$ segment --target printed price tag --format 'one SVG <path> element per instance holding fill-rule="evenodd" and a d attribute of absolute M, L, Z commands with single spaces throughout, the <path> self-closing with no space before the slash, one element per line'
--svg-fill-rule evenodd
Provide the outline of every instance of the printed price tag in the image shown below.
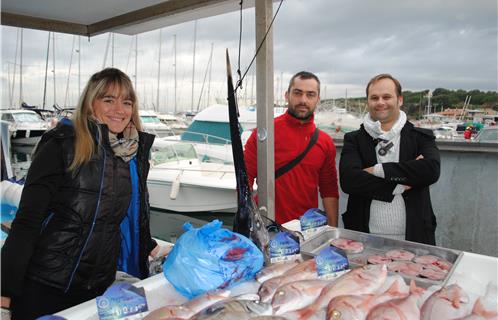
<path fill-rule="evenodd" d="M 103 296 L 96 297 L 96 302 L 98 311 L 98 315 L 100 320 L 134 319 L 140 319 L 144 317 L 141 314 L 148 311 L 148 307 L 144 289 L 135 287 L 127 283 L 120 283 L 114 285 L 107 289 Z"/>
<path fill-rule="evenodd" d="M 349 268 L 349 264 L 347 256 L 343 250 L 341 249 L 329 246 L 320 251 L 318 255 L 315 258 L 316 263 L 317 267 L 317 271 L 319 278 L 324 279 L 331 279 L 339 276 L 347 272 Z"/>
<path fill-rule="evenodd" d="M 271 239 L 269 244 L 270 262 L 272 263 L 295 260 L 300 258 L 300 246 L 299 239 L 287 232 L 280 232 Z"/>
<path fill-rule="evenodd" d="M 301 227 L 301 232 L 305 241 L 328 228 L 327 223 L 326 213 L 318 208 L 313 208 L 308 210 L 299 218 Z"/>

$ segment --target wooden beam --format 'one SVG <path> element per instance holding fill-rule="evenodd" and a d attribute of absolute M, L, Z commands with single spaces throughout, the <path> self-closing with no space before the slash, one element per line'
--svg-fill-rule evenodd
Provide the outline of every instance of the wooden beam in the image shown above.
<path fill-rule="evenodd" d="M 194 10 L 216 5 L 226 2 L 228 0 L 171 0 L 127 13 L 92 24 L 88 27 L 88 31 L 91 36 L 111 31 L 120 28 L 157 19 L 179 14 Z"/>
<path fill-rule="evenodd" d="M 238 2 L 231 0 L 169 0 L 160 3 L 103 20 L 87 25 L 82 24 L 18 14 L 2 11 L 1 14 L 1 24 L 15 27 L 36 29 L 41 30 L 87 36 L 93 36 L 107 32 L 118 31 L 123 28 L 129 27 L 163 18 L 183 15 L 187 14 L 187 20 L 190 13 L 202 10 L 209 16 L 238 9 Z M 254 0 L 250 0 L 244 7 L 247 8 L 254 5 Z M 201 14 L 200 18 L 204 17 Z M 138 32 L 146 31 L 147 29 Z"/>
<path fill-rule="evenodd" d="M 16 14 L 1 11 L 1 24 L 3 25 L 15 27 L 25 28 L 41 30 L 87 36 L 89 35 L 87 26 L 82 24 L 66 22 L 57 20 L 40 18 L 36 17 Z"/>

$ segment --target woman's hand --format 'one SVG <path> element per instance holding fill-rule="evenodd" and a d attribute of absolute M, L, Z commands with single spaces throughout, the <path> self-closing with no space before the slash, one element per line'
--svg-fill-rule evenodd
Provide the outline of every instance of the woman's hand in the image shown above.
<path fill-rule="evenodd" d="M 8 297 L 1 296 L 1 310 L 0 319 L 5 320 L 9 320 L 11 319 L 10 306 L 10 300 L 12 300 Z"/>
<path fill-rule="evenodd" d="M 9 309 L 10 307 L 10 300 L 12 300 L 8 297 L 1 296 L 1 307 L 4 308 Z"/>
<path fill-rule="evenodd" d="M 152 258 L 156 258 L 160 257 L 167 256 L 172 249 L 172 246 L 162 246 L 158 244 L 150 253 L 150 255 Z"/>

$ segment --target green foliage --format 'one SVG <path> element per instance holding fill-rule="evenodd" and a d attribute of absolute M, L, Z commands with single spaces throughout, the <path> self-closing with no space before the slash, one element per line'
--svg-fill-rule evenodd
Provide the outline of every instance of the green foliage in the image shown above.
<path fill-rule="evenodd" d="M 443 88 L 436 88 L 432 93 L 431 103 L 433 112 L 437 112 L 449 108 L 462 108 L 469 95 L 470 99 L 469 109 L 477 109 L 490 108 L 498 112 L 498 92 L 494 91 L 490 91 L 486 92 L 478 90 L 472 90 L 468 91 L 460 89 L 456 90 L 451 90 Z M 403 91 L 403 96 L 404 100 L 403 109 L 411 119 L 420 118 L 426 111 L 425 109 L 428 103 L 428 90 L 414 92 L 410 91 Z M 352 98 L 348 99 L 348 109 L 352 109 L 361 112 L 365 108 L 366 102 L 366 97 L 360 97 L 358 98 Z M 337 99 L 335 103 L 339 106 L 344 106 L 344 99 Z"/>

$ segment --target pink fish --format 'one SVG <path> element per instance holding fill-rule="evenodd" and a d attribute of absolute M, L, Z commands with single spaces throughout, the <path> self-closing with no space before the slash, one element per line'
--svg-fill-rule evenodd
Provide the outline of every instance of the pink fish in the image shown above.
<path fill-rule="evenodd" d="M 368 312 L 367 320 L 420 320 L 420 311 L 417 302 L 420 297 L 425 290 L 416 286 L 414 281 L 412 279 L 410 286 L 410 295 L 404 298 L 389 300 L 376 306 Z M 446 319 L 444 318 L 433 318 L 436 319 Z"/>
<path fill-rule="evenodd" d="M 269 279 L 262 284 L 258 292 L 262 302 L 270 302 L 278 288 L 283 285 L 292 282 L 300 280 L 315 279 L 318 277 L 316 269 L 316 264 L 314 259 L 310 259 L 299 264 L 287 272 L 283 275 Z"/>
<path fill-rule="evenodd" d="M 148 314 L 145 319 L 150 320 L 180 319 L 188 319 L 200 311 L 220 301 L 224 300 L 228 298 L 230 294 L 230 290 L 213 290 L 215 291 L 210 291 L 198 296 L 187 302 L 182 305 L 176 305 L 166 306 L 155 310 Z"/>
<path fill-rule="evenodd" d="M 387 274 L 387 269 L 386 265 L 367 265 L 363 267 L 354 269 L 351 271 L 343 275 L 335 281 L 324 288 L 316 301 L 307 307 L 283 315 L 295 319 L 309 319 L 322 308 L 325 308 L 332 299 L 338 296 L 345 295 L 352 295 L 371 294 L 375 292 L 384 284 Z"/>
<path fill-rule="evenodd" d="M 496 307 L 496 301 L 495 304 L 494 309 L 488 309 L 483 303 L 481 298 L 478 298 L 475 303 L 471 314 L 463 318 L 460 319 L 465 320 L 486 320 L 490 319 L 497 320 L 498 318 L 498 310 Z"/>
<path fill-rule="evenodd" d="M 421 308 L 421 320 L 438 319 L 453 319 L 460 318 L 469 314 L 471 306 L 469 299 L 469 297 L 461 287 L 456 284 L 452 284 L 442 288 L 431 295 L 424 303 Z"/>
<path fill-rule="evenodd" d="M 378 290 L 379 294 L 355 295 L 344 295 L 333 298 L 328 305 L 327 310 L 327 320 L 340 319 L 347 319 L 356 320 L 365 319 L 370 310 L 377 305 L 390 300 L 404 298 L 409 295 L 409 290 L 402 277 L 398 275 L 394 276 L 388 277 L 384 285 Z"/>
<path fill-rule="evenodd" d="M 283 274 L 287 271 L 293 268 L 299 264 L 299 261 L 295 260 L 293 261 L 289 261 L 281 263 L 276 263 L 264 268 L 259 272 L 256 275 L 256 280 L 261 283 L 265 282 L 265 281 Z"/>
<path fill-rule="evenodd" d="M 274 314 L 279 315 L 289 311 L 300 309 L 310 304 L 318 297 L 325 286 L 331 283 L 331 281 L 323 280 L 302 280 L 289 283 L 279 287 L 272 299 L 272 305 L 274 312 Z"/>
<path fill-rule="evenodd" d="M 469 316 L 462 318 L 462 320 L 487 320 L 491 319 L 498 320 L 498 287 L 490 282 L 487 287 L 486 293 L 484 297 L 479 297 L 476 301 L 473 307 L 472 312 Z"/>

